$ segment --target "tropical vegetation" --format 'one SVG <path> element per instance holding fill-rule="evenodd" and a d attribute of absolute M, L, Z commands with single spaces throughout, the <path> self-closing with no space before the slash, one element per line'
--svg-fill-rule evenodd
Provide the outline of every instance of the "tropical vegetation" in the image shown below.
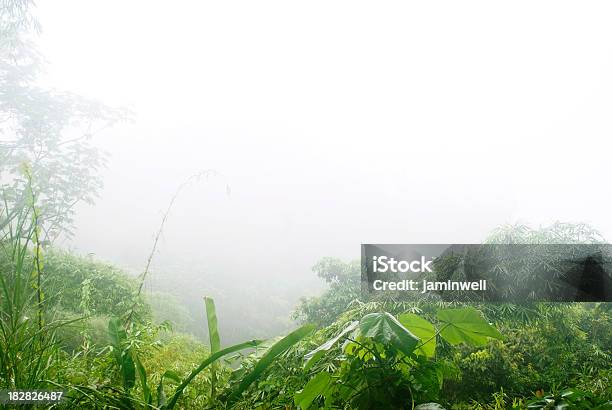
<path fill-rule="evenodd" d="M 82 201 L 94 201 L 100 190 L 104 155 L 91 144 L 92 130 L 110 125 L 130 115 L 75 95 L 44 89 L 36 81 L 42 62 L 30 36 L 39 29 L 28 0 L 7 0 L 0 2 L 0 135 L 0 326 L 0 399 L 6 400 L 6 391 L 44 390 L 65 392 L 61 401 L 42 404 L 11 404 L 15 407 L 106 409 L 503 409 L 612 409 L 612 311 L 610 303 L 470 303 L 395 300 L 392 296 L 372 297 L 361 293 L 360 264 L 328 257 L 320 260 L 312 269 L 328 286 L 321 295 L 302 299 L 293 311 L 291 331 L 264 339 L 253 338 L 248 322 L 242 327 L 243 341 L 225 343 L 215 301 L 204 294 L 198 302 L 206 319 L 199 324 L 177 302 L 172 294 L 148 291 L 145 286 L 156 244 L 140 275 L 132 275 L 115 266 L 57 247 L 58 236 L 70 237 L 74 222 L 74 205 Z M 502 226 L 484 240 L 489 243 L 601 243 L 605 240 L 589 225 L 560 223 L 536 230 L 523 225 Z M 205 339 L 192 330 L 197 326 L 205 328 Z M 154 242 L 163 230 L 165 216 Z"/>

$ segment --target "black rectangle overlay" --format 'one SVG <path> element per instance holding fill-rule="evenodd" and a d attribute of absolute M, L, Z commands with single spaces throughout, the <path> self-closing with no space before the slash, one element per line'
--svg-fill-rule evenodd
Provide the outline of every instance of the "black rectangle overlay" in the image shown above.
<path fill-rule="evenodd" d="M 481 301 L 519 303 L 530 301 L 585 302 L 612 301 L 612 245 L 606 244 L 363 244 L 361 248 L 362 282 L 362 291 L 369 296 L 378 293 L 390 293 L 401 300 L 415 300 L 422 299 L 450 301 Z"/>

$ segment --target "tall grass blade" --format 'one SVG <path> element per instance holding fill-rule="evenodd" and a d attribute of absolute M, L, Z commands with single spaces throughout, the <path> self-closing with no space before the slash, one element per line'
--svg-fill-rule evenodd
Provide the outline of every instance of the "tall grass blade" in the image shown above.
<path fill-rule="evenodd" d="M 277 357 L 306 336 L 310 334 L 315 328 L 315 326 L 311 324 L 306 324 L 286 336 L 270 347 L 268 350 L 257 363 L 252 371 L 244 377 L 236 389 L 231 395 L 229 401 L 230 403 L 236 400 L 250 385 L 252 383 L 261 376 L 264 371 L 272 364 Z"/>
<path fill-rule="evenodd" d="M 225 355 L 249 348 L 253 348 L 258 346 L 264 341 L 258 340 L 249 341 L 234 345 L 221 350 L 211 355 L 206 359 L 194 370 L 189 374 L 177 388 L 173 394 L 168 404 L 164 409 L 170 410 L 174 408 L 183 391 L 194 378 L 207 367 L 218 360 Z"/>
<path fill-rule="evenodd" d="M 214 301 L 211 297 L 204 297 L 208 328 L 209 337 L 211 350 L 211 354 L 219 351 L 221 346 L 220 337 L 218 330 L 218 323 Z M 214 400 L 216 391 L 218 366 L 216 363 L 211 366 L 211 400 Z"/>

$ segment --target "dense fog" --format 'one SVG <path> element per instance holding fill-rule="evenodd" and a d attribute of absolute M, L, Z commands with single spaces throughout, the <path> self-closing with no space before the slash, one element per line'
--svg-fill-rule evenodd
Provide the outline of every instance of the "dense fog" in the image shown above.
<path fill-rule="evenodd" d="M 130 111 L 130 120 L 95 133 L 95 145 L 109 153 L 103 188 L 94 205 L 78 204 L 74 237 L 61 239 L 60 246 L 110 262 L 138 275 L 143 270 L 164 213 L 176 190 L 192 175 L 211 169 L 215 173 L 185 186 L 177 196 L 156 249 L 146 289 L 189 310 L 185 327 L 199 336 L 204 331 L 202 295 L 215 297 L 225 340 L 274 335 L 292 326 L 290 314 L 301 296 L 318 294 L 325 285 L 310 269 L 321 257 L 332 256 L 348 261 L 359 257 L 360 243 L 478 243 L 496 226 L 519 221 L 536 226 L 557 221 L 588 222 L 610 239 L 612 230 L 609 208 L 612 192 L 604 177 L 609 174 L 608 153 L 599 143 L 611 133 L 612 85 L 612 27 L 607 14 L 591 10 L 592 4 L 540 2 L 513 8 L 501 3 L 396 3 L 312 2 L 302 4 L 282 2 L 163 3 L 139 1 L 73 2 L 39 2 L 36 13 L 43 30 L 37 41 L 47 63 L 42 85 L 75 92 Z M 487 8 L 486 20 L 474 10 Z"/>

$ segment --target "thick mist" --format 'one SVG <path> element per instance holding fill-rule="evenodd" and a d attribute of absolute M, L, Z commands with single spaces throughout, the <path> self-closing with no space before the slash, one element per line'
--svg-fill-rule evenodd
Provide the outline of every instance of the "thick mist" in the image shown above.
<path fill-rule="evenodd" d="M 242 338 L 238 325 L 246 323 L 250 337 L 275 335 L 291 326 L 290 313 L 301 296 L 317 294 L 324 286 L 310 269 L 323 256 L 358 259 L 361 243 L 476 243 L 498 225 L 520 221 L 537 226 L 557 221 L 590 223 L 608 238 L 612 237 L 609 209 L 612 192 L 607 181 L 609 151 L 601 146 L 612 130 L 609 114 L 612 107 L 612 30 L 607 13 L 592 13 L 588 4 L 545 2 L 510 9 L 490 2 L 405 4 L 398 3 L 308 2 L 308 6 L 282 2 L 179 3 L 170 8 L 167 3 L 135 1 L 77 2 L 40 2 L 37 13 L 43 27 L 39 45 L 49 64 L 44 85 L 65 89 L 133 110 L 133 120 L 95 134 L 96 144 L 109 154 L 103 189 L 95 206 L 79 205 L 74 236 L 60 245 L 108 261 L 137 274 L 143 270 L 164 211 L 178 187 L 192 175 L 211 168 L 218 174 L 186 186 L 175 199 L 154 258 L 147 290 L 167 292 L 192 312 L 188 330 L 201 335 L 204 295 L 215 297 L 225 340 Z M 486 8 L 488 20 L 473 10 Z"/>

